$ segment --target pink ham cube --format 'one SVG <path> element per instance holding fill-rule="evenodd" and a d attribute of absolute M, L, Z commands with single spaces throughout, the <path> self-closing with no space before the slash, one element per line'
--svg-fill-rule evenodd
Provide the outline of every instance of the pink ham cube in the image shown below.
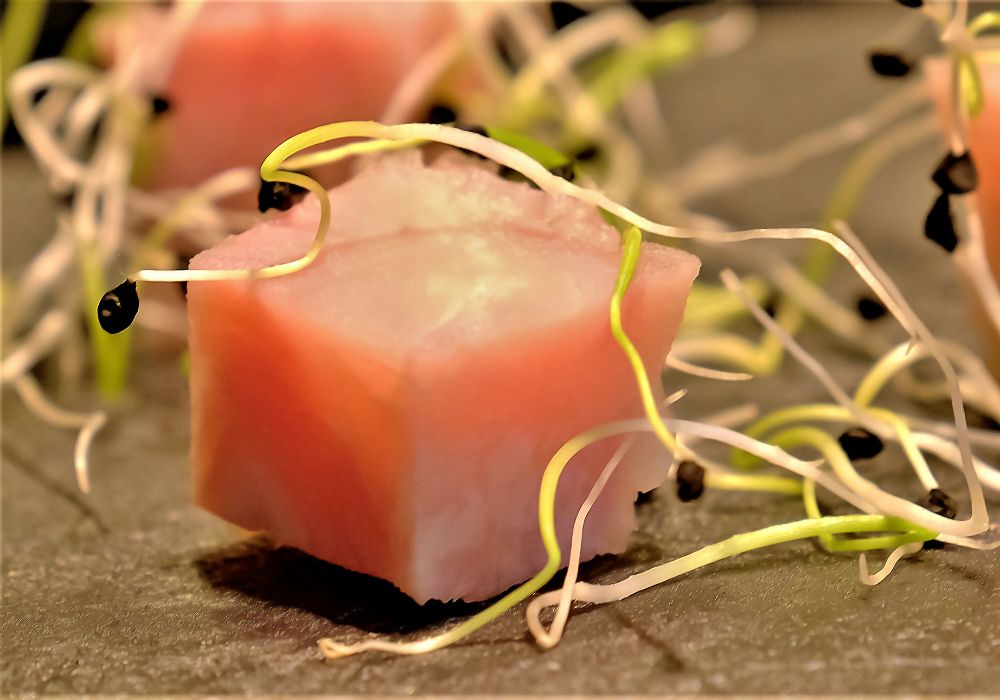
<path fill-rule="evenodd" d="M 341 566 L 387 579 L 416 600 L 487 599 L 535 573 L 546 561 L 536 522 L 540 476 L 550 458 L 568 438 L 601 422 L 643 415 L 632 371 L 609 329 L 608 306 L 619 264 L 619 235 L 589 206 L 502 179 L 476 165 L 446 161 L 427 166 L 416 152 L 381 159 L 330 193 L 334 220 L 327 245 L 313 265 L 298 273 L 263 281 L 189 283 L 189 301 L 194 471 L 198 504 L 243 528 L 269 532 L 273 538 Z M 622 315 L 655 384 L 700 264 L 688 252 L 646 243 Z M 669 459 L 655 442 L 639 440 L 588 519 L 584 557 L 624 551 L 634 527 L 633 502 L 637 492 L 658 486 Z M 192 268 L 257 267 L 302 255 L 314 234 L 318 204 L 310 200 L 195 257 Z M 565 548 L 576 511 L 617 444 L 612 439 L 585 450 L 570 463 L 558 488 L 557 530 Z"/>
<path fill-rule="evenodd" d="M 206 0 L 184 33 L 172 64 L 139 77 L 147 91 L 168 98 L 170 110 L 154 119 L 148 144 L 149 151 L 140 175 L 152 189 L 191 187 L 230 167 L 259 165 L 275 145 L 290 135 L 329 122 L 378 118 L 401 82 L 426 52 L 456 27 L 453 8 L 446 3 L 417 0 L 335 0 L 331 1 L 261 0 L 246 2 Z M 168 30 L 168 7 L 126 4 L 98 29 L 97 39 L 106 60 L 112 59 L 112 23 L 125 22 L 149 41 L 160 43 Z"/>
<path fill-rule="evenodd" d="M 984 241 L 987 260 L 995 280 L 1000 284 L 1000 50 L 978 51 L 976 57 L 980 73 L 984 97 L 984 108 L 978 116 L 969 121 L 967 133 L 968 146 L 979 173 L 978 201 L 984 228 Z M 951 123 L 950 80 L 951 60 L 944 58 L 933 58 L 924 63 L 942 126 L 946 130 Z M 976 303 L 975 307 L 985 346 L 985 358 L 996 376 L 1000 377 L 1000 340 L 985 309 Z M 972 282 L 968 280 L 966 286 L 972 289 Z"/>

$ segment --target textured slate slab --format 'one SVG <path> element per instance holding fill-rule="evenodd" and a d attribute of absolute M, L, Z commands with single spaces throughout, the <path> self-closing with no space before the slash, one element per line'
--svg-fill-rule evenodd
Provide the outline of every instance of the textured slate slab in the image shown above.
<path fill-rule="evenodd" d="M 516 693 L 996 693 L 1000 685 L 1000 556 L 945 548 L 904 561 L 890 579 L 874 589 L 861 586 L 853 557 L 823 554 L 812 542 L 789 545 L 731 559 L 613 606 L 579 609 L 560 647 L 542 653 L 529 642 L 520 609 L 453 648 L 425 657 L 362 656 L 323 664 L 314 643 L 321 635 L 356 641 L 376 632 L 418 636 L 446 627 L 479 607 L 467 605 L 416 606 L 389 585 L 238 534 L 189 504 L 187 396 L 184 380 L 170 360 L 148 353 L 138 362 L 135 390 L 113 409 L 111 424 L 95 444 L 92 497 L 76 494 L 70 464 L 73 436 L 41 426 L 7 393 L 3 403 L 3 572 L 2 687 L 11 694 Z M 691 136 L 675 144 L 684 154 L 723 136 L 738 138 L 750 148 L 775 146 L 805 125 L 828 124 L 897 87 L 868 76 L 862 53 L 903 12 L 894 7 L 797 5 L 767 8 L 754 47 L 735 58 L 716 60 L 664 82 L 664 101 L 678 132 Z M 946 335 L 965 335 L 951 271 L 938 251 L 919 240 L 920 220 L 933 192 L 924 177 L 938 156 L 939 145 L 930 143 L 903 158 L 869 190 L 858 215 L 858 228 L 932 325 Z M 611 581 L 741 531 L 801 517 L 800 503 L 767 496 L 715 493 L 687 506 L 661 492 L 638 509 L 641 528 L 625 557 L 599 559 L 583 567 L 588 580 Z M 790 181 L 767 183 L 705 203 L 705 209 L 743 225 L 813 222 L 843 157 L 828 157 L 810 165 Z M 779 377 L 734 386 L 667 376 L 668 390 L 685 385 L 692 390 L 677 410 L 695 417 L 751 398 L 769 406 L 826 397 L 806 373 L 790 362 Z M 45 221 L 13 217 L 48 206 L 24 160 L 15 155 L 4 162 L 4 250 L 8 269 L 16 266 L 47 232 Z M 814 328 L 804 341 L 848 387 L 866 367 L 858 356 Z M 892 453 L 866 467 L 906 497 L 918 497 L 920 488 Z M 838 293 L 849 300 L 862 286 L 847 276 Z M 947 489 L 960 493 L 954 473 L 941 469 Z"/>

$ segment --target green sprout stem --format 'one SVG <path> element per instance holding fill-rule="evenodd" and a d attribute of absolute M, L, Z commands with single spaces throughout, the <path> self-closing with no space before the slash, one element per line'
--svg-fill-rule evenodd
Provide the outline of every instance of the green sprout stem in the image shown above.
<path fill-rule="evenodd" d="M 604 586 L 577 584 L 586 594 L 576 598 L 594 603 L 614 602 L 710 564 L 753 550 L 794 541 L 832 535 L 873 532 L 910 532 L 913 528 L 907 521 L 894 516 L 872 515 L 846 515 L 813 518 L 772 526 L 750 532 L 735 535 L 687 555 L 632 576 L 620 583 Z"/>
<path fill-rule="evenodd" d="M 610 112 L 628 93 L 637 84 L 662 71 L 676 67 L 695 56 L 703 45 L 703 29 L 696 23 L 685 19 L 665 24 L 655 29 L 643 40 L 629 44 L 609 55 L 595 59 L 588 68 L 593 78 L 587 82 L 587 91 L 605 112 Z"/>
<path fill-rule="evenodd" d="M 723 286 L 696 282 L 692 287 L 685 310 L 683 322 L 685 330 L 705 328 L 718 328 L 736 319 L 746 317 L 747 309 L 738 298 Z M 770 287 L 760 277 L 750 276 L 743 280 L 747 293 L 759 304 L 764 304 L 770 292 Z"/>
<path fill-rule="evenodd" d="M 958 80 L 962 106 L 969 118 L 975 118 L 981 113 L 984 105 L 983 89 L 978 65 L 973 54 L 964 52 L 956 57 L 955 68 Z"/>
<path fill-rule="evenodd" d="M 839 539 L 828 533 L 822 533 L 818 537 L 823 548 L 829 552 L 851 552 L 866 551 L 878 549 L 892 549 L 905 544 L 933 539 L 937 533 L 913 525 L 910 530 L 904 534 L 876 536 L 852 539 Z M 818 519 L 822 517 L 816 496 L 815 482 L 807 478 L 804 484 L 802 495 L 805 509 L 809 518 Z"/>
<path fill-rule="evenodd" d="M 857 207 L 862 196 L 879 170 L 897 154 L 932 133 L 932 125 L 928 119 L 920 119 L 892 131 L 862 148 L 841 173 L 821 214 L 820 229 L 832 230 L 834 222 L 849 219 Z M 784 355 L 784 349 L 776 336 L 767 332 L 758 345 L 749 347 L 754 356 L 747 356 L 743 364 L 757 368 L 756 374 L 771 374 L 779 368 Z M 829 247 L 818 241 L 811 245 L 802 266 L 803 277 L 815 285 L 822 285 L 830 275 L 836 253 Z M 792 337 L 802 328 L 806 318 L 804 309 L 787 296 L 783 296 L 777 304 L 775 320 Z"/>
<path fill-rule="evenodd" d="M 1000 30 L 1000 11 L 994 10 L 985 12 L 979 15 L 969 23 L 968 28 L 969 33 L 974 37 L 991 30 Z"/>
<path fill-rule="evenodd" d="M 850 422 L 856 420 L 854 414 L 845 407 L 833 404 L 807 404 L 777 410 L 763 417 L 746 429 L 745 434 L 751 437 L 761 438 L 779 428 L 791 423 L 814 421 L 833 422 Z M 865 410 L 874 418 L 888 424 L 897 434 L 901 445 L 911 465 L 923 483 L 936 483 L 907 423 L 896 414 L 887 409 L 867 406 Z M 735 468 L 747 470 L 754 468 L 761 463 L 758 458 L 742 450 L 735 449 L 730 452 L 730 462 Z M 832 440 L 826 433 L 821 433 L 826 437 L 817 441 L 826 444 L 827 439 Z"/>
<path fill-rule="evenodd" d="M 94 358 L 94 369 L 97 388 L 104 398 L 110 400 L 117 398 L 123 390 L 128 376 L 131 341 L 131 331 L 127 330 L 116 335 L 110 335 L 101 328 L 95 310 L 109 285 L 104 275 L 95 250 L 88 243 L 81 243 L 80 257 L 82 278 L 84 283 L 84 312 Z"/>
<path fill-rule="evenodd" d="M 705 484 L 707 488 L 727 490 L 763 492 L 797 496 L 801 494 L 803 489 L 801 480 L 793 478 L 772 476 L 737 474 L 715 471 L 710 471 L 705 476 Z"/>
<path fill-rule="evenodd" d="M 656 434 L 668 451 L 677 452 L 677 442 L 664 424 L 659 414 L 646 369 L 639 353 L 623 328 L 621 321 L 621 306 L 622 300 L 632 280 L 637 264 L 642 242 L 642 233 L 637 227 L 631 226 L 624 232 L 622 242 L 623 248 L 621 265 L 610 305 L 610 319 L 612 334 L 626 355 L 635 375 L 638 385 L 644 410 Z"/>

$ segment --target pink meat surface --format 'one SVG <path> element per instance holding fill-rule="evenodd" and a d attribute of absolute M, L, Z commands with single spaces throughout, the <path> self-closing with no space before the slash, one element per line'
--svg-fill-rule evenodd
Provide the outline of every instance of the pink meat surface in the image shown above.
<path fill-rule="evenodd" d="M 233 2 L 229 0 L 207 0 L 185 33 L 171 68 L 165 75 L 147 75 L 148 89 L 169 98 L 170 110 L 156 119 L 151 134 L 151 160 L 144 169 L 146 184 L 154 188 L 191 187 L 229 167 L 259 164 L 287 136 L 325 123 L 378 118 L 397 86 L 426 50 L 453 27 L 452 9 L 444 2 L 362 0 Z M 144 6 L 125 16 L 145 35 L 155 39 L 167 31 L 166 9 Z"/>
<path fill-rule="evenodd" d="M 197 503 L 225 519 L 345 567 L 387 579 L 416 600 L 485 599 L 534 574 L 546 561 L 536 522 L 540 477 L 551 456 L 570 437 L 601 422 L 643 415 L 629 363 L 609 332 L 608 306 L 619 264 L 619 236 L 593 209 L 569 198 L 549 195 L 469 165 L 442 163 L 426 166 L 417 152 L 380 159 L 330 194 L 334 219 L 328 243 L 313 265 L 298 273 L 264 281 L 190 283 L 189 294 L 193 451 Z M 623 323 L 638 347 L 655 386 L 700 263 L 690 253 L 645 243 L 635 279 L 623 306 Z M 584 557 L 624 551 L 634 527 L 633 501 L 637 491 L 653 488 L 663 480 L 668 457 L 647 435 L 623 463 L 587 521 Z M 293 259 L 306 251 L 316 225 L 318 202 L 310 200 L 192 259 L 191 268 L 254 267 Z M 570 463 L 558 488 L 557 531 L 565 548 L 576 511 L 618 443 L 610 439 L 583 452 Z"/>
<path fill-rule="evenodd" d="M 984 110 L 969 122 L 967 135 L 969 148 L 976 164 L 979 176 L 978 200 L 984 228 L 987 258 L 994 277 L 1000 283 L 1000 50 L 978 52 L 977 57 L 984 93 Z M 950 60 L 936 58 L 926 61 L 925 67 L 935 99 L 938 114 L 944 129 L 950 124 L 951 113 L 950 94 Z M 1000 377 L 1000 342 L 983 308 L 976 308 L 987 347 L 987 359 L 994 373 Z"/>

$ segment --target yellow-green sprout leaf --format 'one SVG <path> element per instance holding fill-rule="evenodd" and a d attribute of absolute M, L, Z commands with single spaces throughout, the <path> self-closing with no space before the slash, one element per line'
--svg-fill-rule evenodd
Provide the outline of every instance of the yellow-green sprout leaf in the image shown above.
<path fill-rule="evenodd" d="M 977 36 L 982 33 L 993 30 L 1000 30 L 1000 11 L 993 11 L 985 12 L 976 17 L 968 26 L 968 30 L 972 36 Z"/>
<path fill-rule="evenodd" d="M 960 94 L 965 109 L 970 118 L 975 118 L 981 113 L 984 105 L 982 86 L 978 66 L 973 55 L 969 54 L 963 54 L 958 58 L 959 64 Z"/>
<path fill-rule="evenodd" d="M 560 168 L 571 163 L 572 159 L 558 150 L 538 141 L 519 132 L 498 127 L 485 127 L 485 131 L 490 138 L 517 149 L 535 160 L 547 169 Z"/>
<path fill-rule="evenodd" d="M 80 258 L 85 290 L 84 299 L 84 312 L 92 347 L 96 385 L 102 396 L 107 399 L 114 399 L 120 395 L 127 381 L 131 343 L 130 330 L 114 335 L 110 335 L 102 330 L 98 321 L 96 310 L 101 298 L 108 286 L 95 252 L 91 246 L 83 243 Z"/>
<path fill-rule="evenodd" d="M 622 50 L 596 60 L 591 68 L 593 77 L 588 84 L 588 92 L 605 111 L 609 111 L 637 84 L 666 69 L 677 66 L 695 56 L 701 48 L 703 40 L 703 30 L 697 23 L 685 19 L 666 24 L 654 30 L 645 40 L 628 45 Z"/>

